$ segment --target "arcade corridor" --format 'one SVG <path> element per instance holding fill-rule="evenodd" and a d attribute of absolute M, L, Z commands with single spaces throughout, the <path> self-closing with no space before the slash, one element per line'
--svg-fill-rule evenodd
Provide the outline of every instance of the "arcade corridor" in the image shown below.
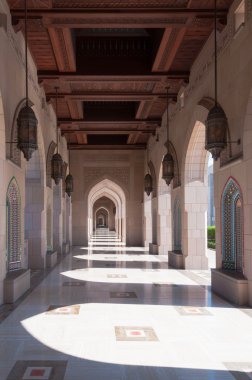
<path fill-rule="evenodd" d="M 61 380 L 123 380 L 127 379 L 148 380 L 250 380 L 252 371 L 252 353 L 251 349 L 252 331 L 252 309 L 238 309 L 211 293 L 210 286 L 210 275 L 209 271 L 191 270 L 184 271 L 168 269 L 167 256 L 150 256 L 141 248 L 127 248 L 115 245 L 115 236 L 99 232 L 93 239 L 93 247 L 77 247 L 59 263 L 44 280 L 0 325 L 0 378 L 10 380 L 46 379 Z"/>

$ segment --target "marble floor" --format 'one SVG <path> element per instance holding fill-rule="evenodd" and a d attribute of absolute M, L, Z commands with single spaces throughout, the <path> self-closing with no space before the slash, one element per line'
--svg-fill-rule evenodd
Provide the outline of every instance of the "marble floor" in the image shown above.
<path fill-rule="evenodd" d="M 75 247 L 9 315 L 0 325 L 0 380 L 184 380 L 252 380 L 252 310 L 234 307 L 210 292 L 210 271 L 173 270 L 168 268 L 167 256 L 151 256 L 141 248 L 131 248 L 116 245 L 116 236 L 108 236 L 104 230 L 93 238 L 91 244 L 86 247 Z"/>

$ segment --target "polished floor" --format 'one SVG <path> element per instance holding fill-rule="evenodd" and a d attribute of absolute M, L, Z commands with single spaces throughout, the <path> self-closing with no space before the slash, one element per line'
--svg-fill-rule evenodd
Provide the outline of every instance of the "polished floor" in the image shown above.
<path fill-rule="evenodd" d="M 47 276 L 0 325 L 0 380 L 170 380 L 245 380 L 252 379 L 252 309 L 238 309 L 210 292 L 210 271 L 181 271 L 169 269 L 166 256 L 150 256 L 141 248 L 128 248 L 118 245 L 116 236 L 101 229 L 93 238 L 88 247 L 77 247 L 58 264 Z"/>

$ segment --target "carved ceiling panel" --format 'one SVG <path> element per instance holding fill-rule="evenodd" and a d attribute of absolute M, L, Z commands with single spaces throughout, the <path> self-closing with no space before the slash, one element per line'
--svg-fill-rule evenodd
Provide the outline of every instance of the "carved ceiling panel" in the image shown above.
<path fill-rule="evenodd" d="M 155 134 L 156 128 L 161 127 L 161 119 L 166 107 L 166 87 L 169 87 L 169 98 L 175 100 L 182 86 L 189 80 L 190 70 L 199 53 L 213 30 L 214 0 L 28 0 L 28 39 L 29 47 L 38 69 L 38 78 L 45 91 L 47 100 L 55 107 L 55 86 L 59 87 L 58 111 L 59 127 L 67 139 L 70 149 L 96 149 L 101 146 L 105 149 L 144 149 L 150 135 Z M 8 0 L 15 29 L 20 30 L 24 25 L 24 0 Z M 218 0 L 218 24 L 224 26 L 228 11 L 234 0 Z"/>

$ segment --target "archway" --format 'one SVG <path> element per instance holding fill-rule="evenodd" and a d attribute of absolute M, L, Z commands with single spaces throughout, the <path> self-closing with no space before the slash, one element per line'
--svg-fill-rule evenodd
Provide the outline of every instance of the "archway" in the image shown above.
<path fill-rule="evenodd" d="M 109 216 L 109 211 L 102 207 L 100 208 L 94 212 L 94 219 L 95 229 L 104 228 L 109 228 L 109 222 L 108 224 Z"/>
<path fill-rule="evenodd" d="M 95 202 L 93 207 L 94 221 L 94 230 L 100 227 L 101 227 L 101 223 L 99 221 L 99 217 L 103 217 L 103 228 L 107 228 L 110 231 L 115 231 L 116 229 L 115 220 L 116 206 L 114 202 L 110 199 L 106 197 L 101 197 Z"/>
<path fill-rule="evenodd" d="M 185 267 L 189 269 L 208 269 L 207 246 L 207 221 L 208 199 L 208 153 L 205 149 L 205 126 L 201 121 L 197 120 L 194 125 L 187 148 L 184 167 L 184 207 L 183 230 L 183 253 L 185 257 Z M 201 120 L 205 120 L 203 115 L 207 114 L 206 110 L 202 108 L 203 112 Z"/>
<path fill-rule="evenodd" d="M 93 232 L 94 220 L 93 209 L 95 202 L 103 197 L 105 197 L 112 201 L 116 208 L 115 211 L 115 229 L 117 234 L 119 238 L 122 242 L 126 242 L 126 199 L 125 194 L 121 187 L 112 181 L 108 179 L 104 179 L 98 183 L 89 191 L 88 198 L 88 238 L 91 239 Z"/>

